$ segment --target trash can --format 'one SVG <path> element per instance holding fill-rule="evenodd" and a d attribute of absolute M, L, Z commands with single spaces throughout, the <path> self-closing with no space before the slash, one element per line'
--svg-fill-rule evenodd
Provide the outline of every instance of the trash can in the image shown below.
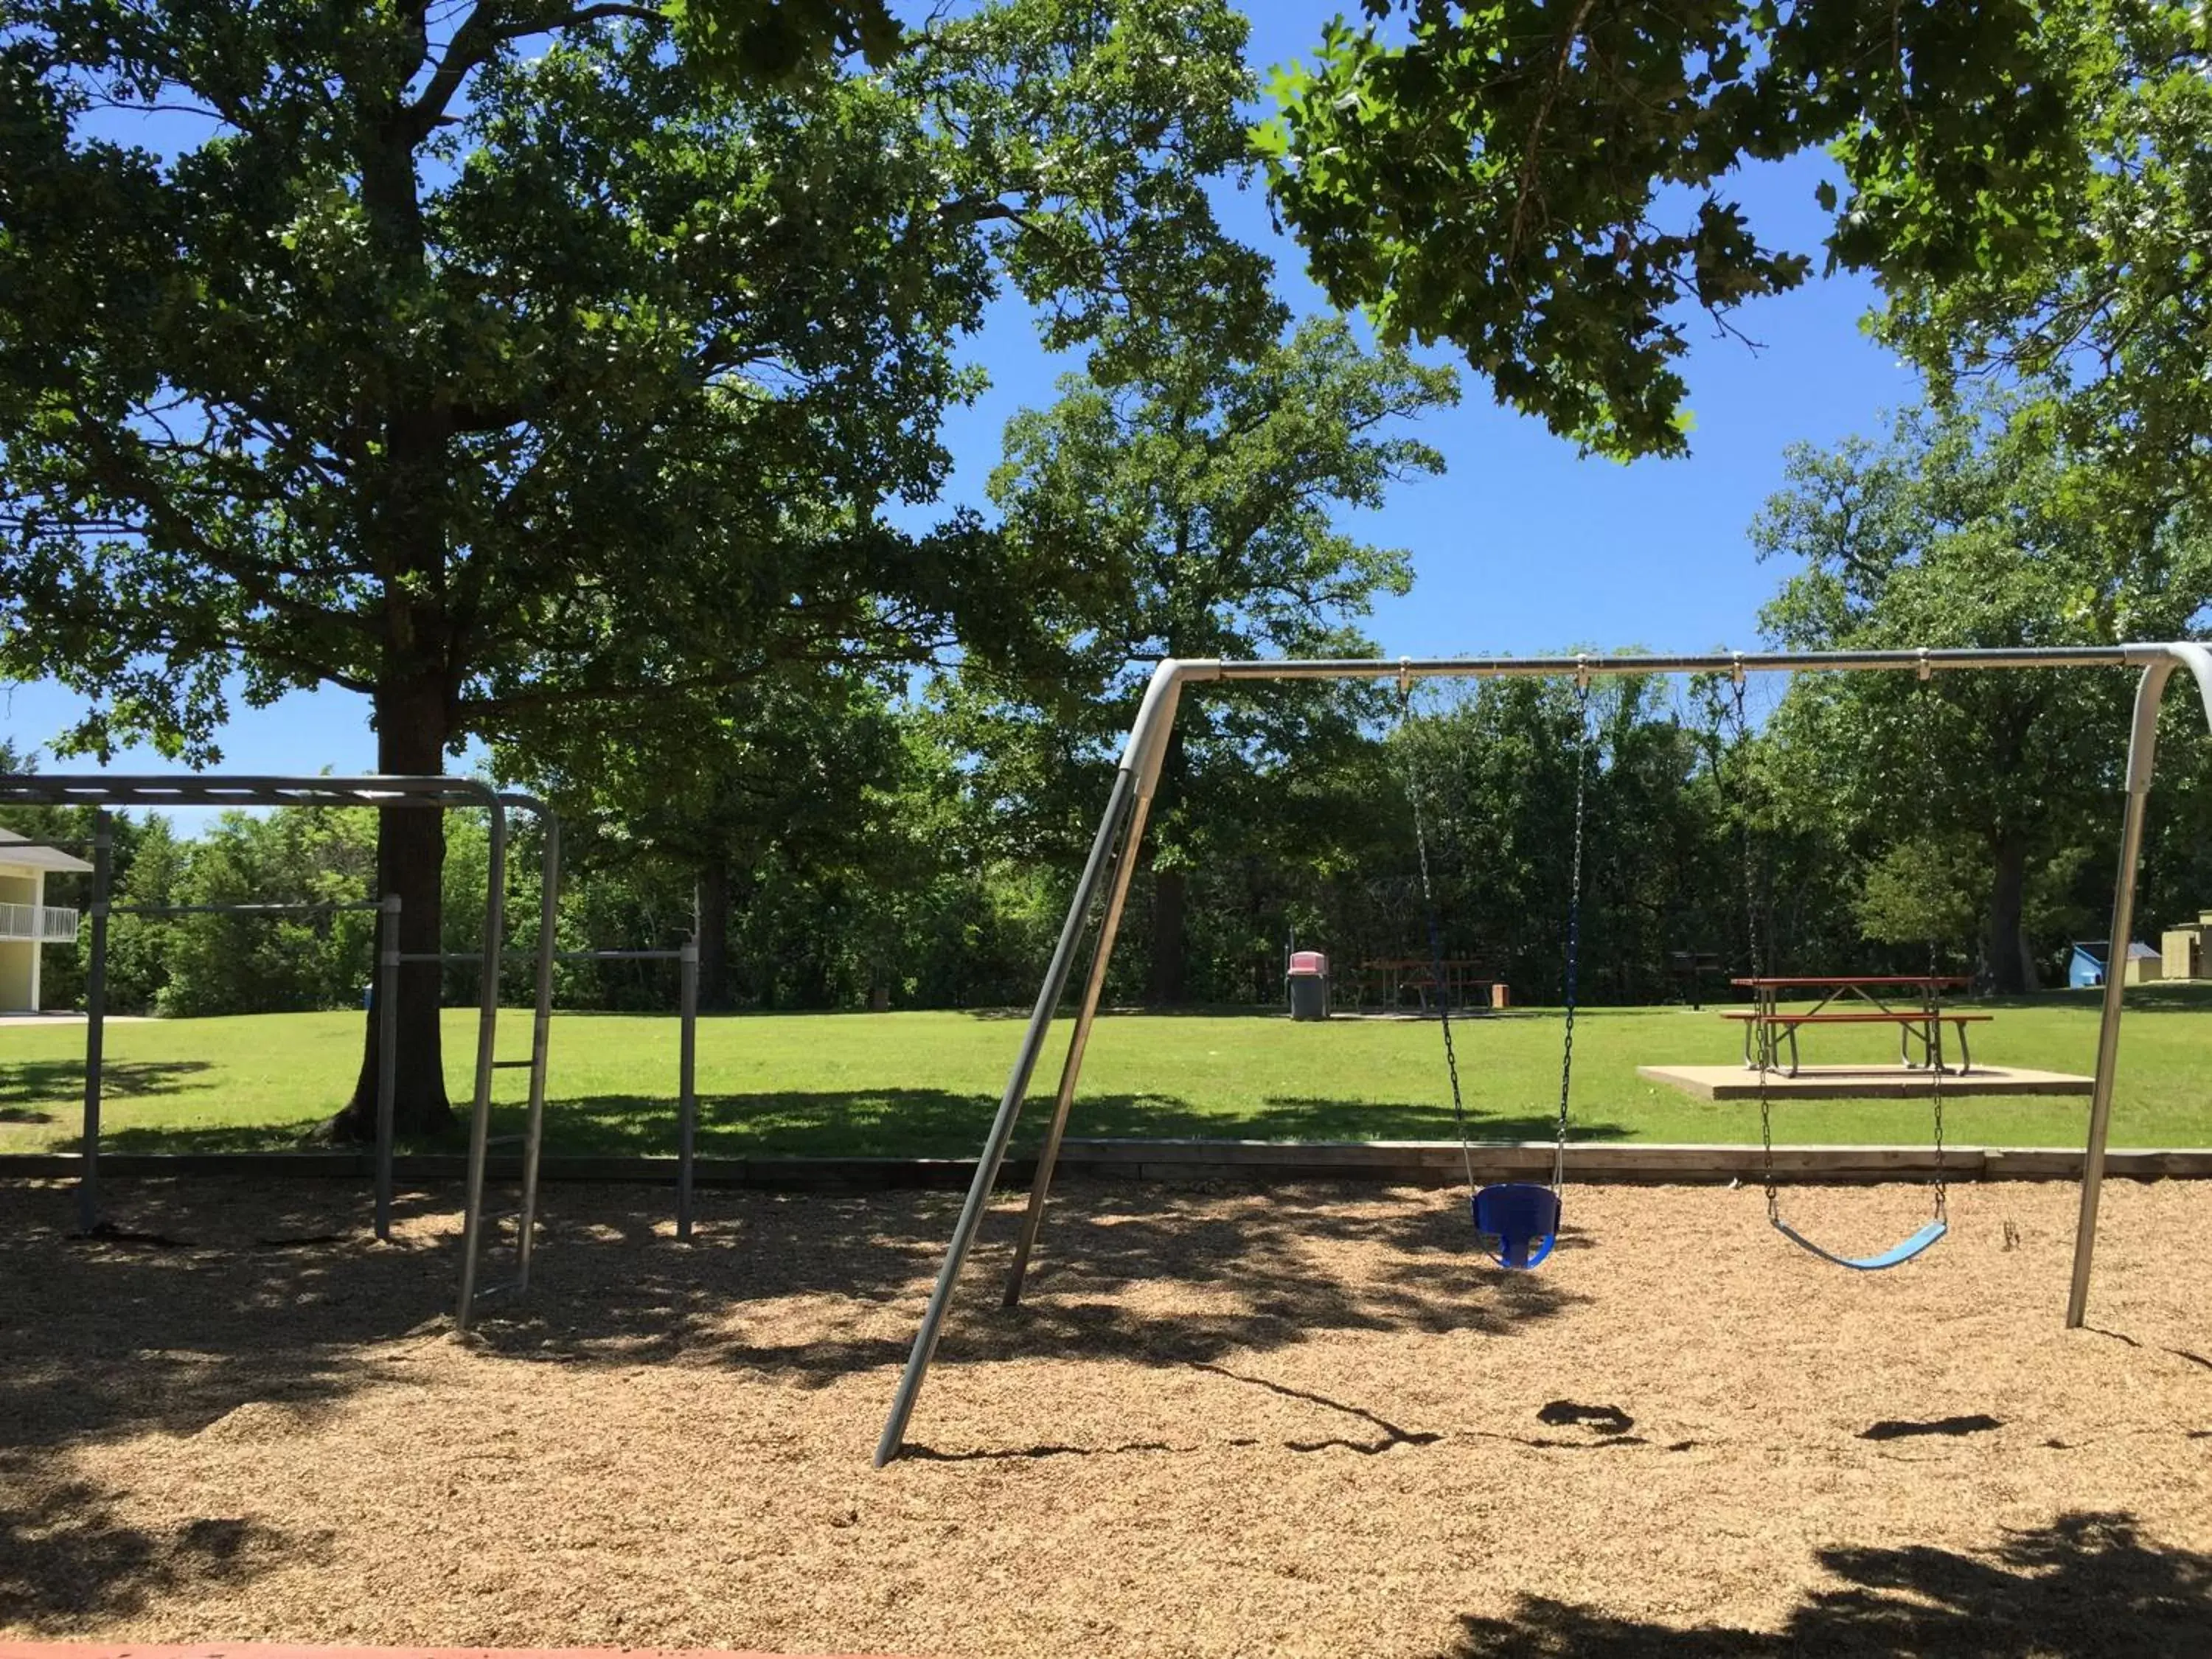
<path fill-rule="evenodd" d="M 1510 990 L 1506 983 L 1493 981 L 1491 986 L 1490 1007 L 1494 1011 L 1506 1010 L 1510 1006 Z"/>
<path fill-rule="evenodd" d="M 1297 951 L 1291 954 L 1287 978 L 1290 1012 L 1295 1021 L 1324 1020 L 1328 1018 L 1328 959 L 1324 953 L 1315 951 Z"/>

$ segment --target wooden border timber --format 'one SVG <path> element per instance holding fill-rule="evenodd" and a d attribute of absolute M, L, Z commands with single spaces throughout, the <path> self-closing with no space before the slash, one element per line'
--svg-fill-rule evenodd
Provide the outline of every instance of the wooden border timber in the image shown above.
<path fill-rule="evenodd" d="M 1445 1185 L 1465 1180 L 1458 1142 L 1283 1143 L 1254 1141 L 1090 1139 L 1068 1139 L 1063 1144 L 1061 1164 L 1091 1173 L 1157 1179 L 1361 1178 Z M 1757 1144 L 1570 1142 L 1565 1152 L 1569 1181 L 1650 1183 L 1759 1178 L 1765 1155 Z M 1930 1146 L 1826 1145 L 1774 1147 L 1775 1171 L 1790 1178 L 1856 1182 L 1923 1178 L 1937 1171 L 1937 1157 Z M 1941 1167 L 1952 1179 L 2079 1179 L 2085 1154 L 2079 1147 L 2015 1148 L 1955 1146 L 1945 1148 Z M 2212 1177 L 2212 1147 L 2108 1151 L 2107 1169 L 2112 1175 L 2141 1179 Z M 1476 1143 L 1471 1150 L 1477 1179 L 1549 1179 L 1553 1142 Z"/>
<path fill-rule="evenodd" d="M 1456 1141 L 1286 1142 L 1226 1139 L 1070 1139 L 1064 1140 L 1060 1162 L 1069 1170 L 1109 1178 L 1172 1181 L 1358 1180 L 1419 1185 L 1450 1185 L 1465 1179 Z M 698 1159 L 696 1183 L 715 1188 L 829 1191 L 960 1189 L 974 1179 L 974 1158 L 765 1158 Z M 1588 1141 L 1568 1145 L 1565 1167 L 1571 1182 L 1669 1183 L 1759 1177 L 1763 1155 L 1758 1145 Z M 374 1167 L 366 1152 L 247 1153 L 108 1153 L 101 1160 L 118 1176 L 137 1178 L 220 1176 L 365 1181 Z M 1931 1146 L 1790 1145 L 1774 1148 L 1775 1170 L 1790 1179 L 1856 1182 L 1926 1178 L 1938 1167 Z M 2081 1148 L 1947 1146 L 1941 1167 L 1953 1179 L 2078 1180 L 2084 1156 Z M 673 1158 L 546 1157 L 541 1180 L 672 1186 L 678 1164 Z M 2212 1147 L 2108 1151 L 2109 1173 L 2131 1179 L 2212 1178 Z M 1549 1178 L 1552 1142 L 1475 1143 L 1473 1161 L 1479 1179 Z M 465 1157 L 430 1153 L 396 1159 L 395 1177 L 414 1186 L 441 1184 L 465 1178 Z M 76 1154 L 0 1154 L 0 1179 L 75 1179 Z M 1000 1188 L 1022 1187 L 1033 1175 L 1033 1159 L 1007 1158 L 998 1173 Z M 494 1160 L 486 1176 L 510 1179 L 520 1174 L 520 1160 Z"/>

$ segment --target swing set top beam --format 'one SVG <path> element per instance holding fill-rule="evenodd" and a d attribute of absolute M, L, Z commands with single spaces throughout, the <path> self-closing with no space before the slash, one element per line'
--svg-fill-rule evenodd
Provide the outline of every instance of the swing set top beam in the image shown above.
<path fill-rule="evenodd" d="M 1939 672 L 1964 670 L 2143 665 L 2172 658 L 2174 647 L 2163 644 L 2099 646 L 1881 650 L 1851 652 L 1714 653 L 1691 654 L 1583 654 L 1571 656 L 1364 659 L 1177 659 L 1160 665 L 1181 681 L 1312 678 L 1410 679 L 1566 677 L 1583 678 L 1686 672 L 1747 673 L 1773 672 Z"/>

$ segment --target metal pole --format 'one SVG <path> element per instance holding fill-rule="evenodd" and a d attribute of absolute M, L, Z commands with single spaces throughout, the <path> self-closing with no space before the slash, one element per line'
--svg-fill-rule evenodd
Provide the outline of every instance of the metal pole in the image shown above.
<path fill-rule="evenodd" d="M 486 904 L 482 932 L 479 1025 L 465 1194 L 462 1268 L 456 1317 L 456 1330 L 466 1331 L 473 1308 L 483 1228 L 483 1194 L 488 1147 L 504 900 L 506 823 L 504 806 L 495 799 L 487 809 L 489 847 Z"/>
<path fill-rule="evenodd" d="M 2160 702 L 2174 664 L 2162 660 L 2147 668 L 2139 683 L 2134 706 L 2126 778 L 2126 795 L 2118 866 L 2116 875 L 2104 993 L 2066 1326 L 2076 1329 L 2085 1322 L 2116 1069 L 2126 964 L 2132 933 L 2134 902 L 2148 789 L 2152 780 Z"/>
<path fill-rule="evenodd" d="M 394 892 L 382 897 L 375 997 L 377 1011 L 378 1076 L 376 1106 L 375 1237 L 380 1242 L 389 1242 L 393 1183 L 395 1126 L 398 981 L 401 957 L 400 939 L 401 896 Z"/>
<path fill-rule="evenodd" d="M 546 1087 L 553 965 L 556 941 L 558 892 L 561 878 L 560 828 L 557 817 L 549 809 L 538 812 L 542 835 L 540 922 L 536 958 L 535 995 L 518 1261 L 518 1293 L 527 1288 L 534 1236 Z"/>
<path fill-rule="evenodd" d="M 1167 660 L 1158 665 L 1148 687 L 1125 749 L 1103 812 L 977 1168 L 875 1452 L 874 1465 L 879 1468 L 896 1455 L 934 1352 L 956 1279 L 978 1231 L 1024 1100 L 1117 838 L 1139 794 L 1156 777 L 1177 701 L 1182 673 L 1180 665 Z"/>
<path fill-rule="evenodd" d="M 1026 1210 L 1003 1293 L 1003 1305 L 1011 1308 L 1020 1301 L 1027 1267 L 1041 1225 L 1043 1212 L 1135 866 L 1151 803 L 1150 789 L 1140 789 L 1132 811 L 1115 869 L 1097 941 L 1062 1071 L 1054 1110 L 1040 1152 Z"/>
<path fill-rule="evenodd" d="M 677 1235 L 679 1242 L 690 1242 L 693 1231 L 693 1194 L 696 1117 L 696 1031 L 698 995 L 699 951 L 696 935 L 680 948 L 679 1101 Z"/>
<path fill-rule="evenodd" d="M 978 1231 L 1054 1012 L 1072 969 L 1073 957 L 1111 850 L 1133 793 L 1133 775 L 1126 762 L 1120 769 L 1085 866 L 1071 899 L 1069 909 L 972 1182 L 874 1455 L 874 1465 L 880 1468 L 900 1452 L 906 1428 L 933 1354 L 955 1281 Z"/>
<path fill-rule="evenodd" d="M 112 868 L 112 827 L 109 811 L 100 808 L 94 817 L 90 951 L 86 995 L 88 1018 L 83 1085 L 82 1165 L 78 1194 L 79 1231 L 88 1235 L 100 1231 L 102 1218 L 98 1185 L 98 1165 L 100 1126 L 108 923 Z"/>

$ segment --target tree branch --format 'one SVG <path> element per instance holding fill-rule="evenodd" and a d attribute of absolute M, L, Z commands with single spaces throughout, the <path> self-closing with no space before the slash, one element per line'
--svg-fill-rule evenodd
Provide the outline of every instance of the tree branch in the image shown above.
<path fill-rule="evenodd" d="M 540 33 L 555 33 L 611 19 L 623 18 L 649 24 L 665 24 L 667 16 L 657 6 L 606 0 L 574 8 L 535 8 L 509 16 L 501 0 L 482 0 L 455 32 L 424 90 L 404 111 L 418 141 L 447 118 L 448 109 L 470 75 L 491 59 L 509 41 Z"/>

